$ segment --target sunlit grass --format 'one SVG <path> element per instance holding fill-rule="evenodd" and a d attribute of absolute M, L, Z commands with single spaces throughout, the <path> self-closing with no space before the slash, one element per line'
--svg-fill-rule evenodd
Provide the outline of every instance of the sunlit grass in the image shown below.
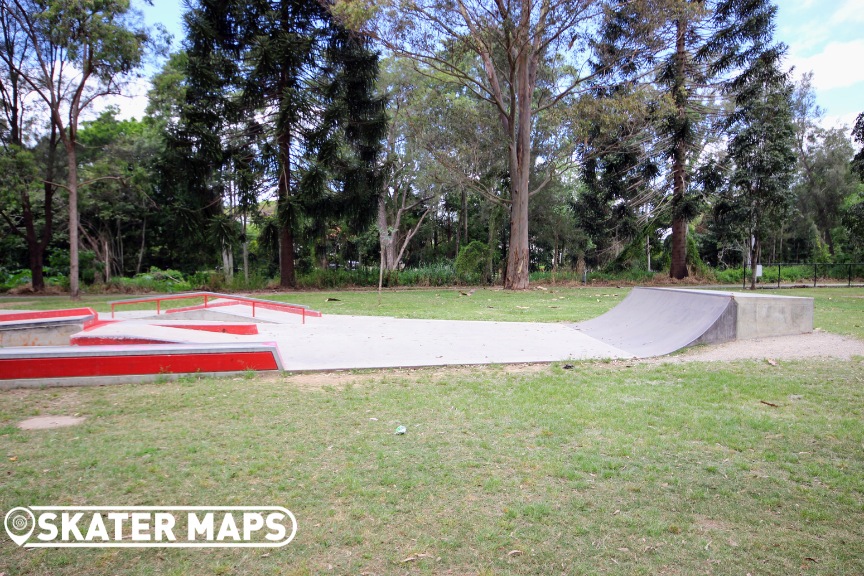
<path fill-rule="evenodd" d="M 192 377 L 171 384 L 17 391 L 0 394 L 1 510 L 20 505 L 285 505 L 298 516 L 299 536 L 285 549 L 262 552 L 243 550 L 25 551 L 0 542 L 0 570 L 10 574 L 209 574 L 218 573 L 275 574 L 441 574 L 660 573 L 672 566 L 680 574 L 798 573 L 835 574 L 864 572 L 864 459 L 864 394 L 862 360 L 794 362 L 774 367 L 764 363 L 660 365 L 583 363 L 568 371 L 557 365 L 521 370 L 501 367 L 199 380 Z M 26 433 L 13 427 L 25 415 L 75 413 L 88 417 L 84 426 Z M 403 437 L 392 434 L 400 423 L 409 429 Z"/>

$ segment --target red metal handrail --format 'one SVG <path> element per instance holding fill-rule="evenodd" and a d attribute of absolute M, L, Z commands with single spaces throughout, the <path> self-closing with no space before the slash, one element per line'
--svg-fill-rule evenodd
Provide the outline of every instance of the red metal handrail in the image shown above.
<path fill-rule="evenodd" d="M 256 307 L 302 315 L 303 324 L 306 317 L 321 317 L 321 312 L 309 309 L 307 306 L 259 299 L 243 296 L 223 294 L 211 292 L 195 292 L 170 295 L 137 298 L 110 302 L 112 319 L 115 315 L 115 306 L 155 302 L 157 315 L 161 314 L 161 302 L 166 301 L 199 298 L 203 298 L 203 305 L 192 306 L 166 310 L 165 314 L 176 312 L 232 305 L 231 303 L 221 302 L 216 304 L 210 303 L 211 299 L 229 300 L 234 303 L 246 304 L 252 306 L 252 317 L 256 317 Z"/>

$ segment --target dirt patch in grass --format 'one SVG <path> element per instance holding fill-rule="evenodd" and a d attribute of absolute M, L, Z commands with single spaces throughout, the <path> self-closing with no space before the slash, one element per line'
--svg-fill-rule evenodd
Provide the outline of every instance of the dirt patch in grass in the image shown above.
<path fill-rule="evenodd" d="M 694 524 L 697 530 L 701 532 L 707 532 L 712 531 L 717 532 L 730 531 L 732 528 L 728 523 L 718 520 L 699 515 L 694 518 Z"/>
<path fill-rule="evenodd" d="M 353 371 L 336 371 L 295 373 L 287 375 L 277 375 L 258 377 L 269 382 L 283 381 L 302 390 L 318 390 L 328 387 L 340 389 L 366 384 L 384 379 L 410 379 L 416 381 L 425 380 L 435 382 L 474 377 L 480 372 L 499 371 L 506 375 L 517 374 L 538 374 L 550 370 L 550 363 L 521 363 L 502 365 L 479 365 L 412 368 Z"/>
<path fill-rule="evenodd" d="M 350 386 L 366 383 L 375 378 L 375 373 L 357 373 L 349 371 L 332 371 L 330 372 L 314 372 L 294 374 L 282 377 L 273 377 L 268 379 L 272 381 L 279 380 L 283 380 L 290 385 L 302 390 L 319 390 L 325 387 L 335 387 L 340 389 Z"/>
<path fill-rule="evenodd" d="M 40 416 L 26 419 L 18 424 L 18 427 L 23 430 L 40 430 L 58 428 L 78 425 L 85 421 L 85 417 L 66 416 L 58 415 L 52 416 Z"/>

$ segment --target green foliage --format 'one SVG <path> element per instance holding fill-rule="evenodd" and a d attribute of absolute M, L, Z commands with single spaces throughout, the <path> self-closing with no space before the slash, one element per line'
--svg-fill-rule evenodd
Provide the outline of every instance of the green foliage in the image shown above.
<path fill-rule="evenodd" d="M 385 275 L 385 286 L 390 287 L 420 287 L 451 286 L 458 283 L 457 275 L 453 266 L 451 263 L 442 261 L 434 264 L 423 265 L 392 272 L 388 275 Z"/>
<path fill-rule="evenodd" d="M 300 242 L 320 243 L 335 220 L 361 233 L 373 216 L 380 187 L 378 154 L 386 123 L 382 98 L 373 95 L 379 57 L 363 34 L 349 32 L 333 19 L 323 3 L 305 2 L 248 3 L 239 1 L 203 0 L 191 5 L 186 17 L 188 26 L 185 104 L 174 139 L 182 154 L 172 159 L 172 167 L 191 206 L 210 208 L 197 216 L 196 229 L 206 225 L 199 221 L 219 218 L 224 206 L 237 204 L 243 214 L 254 213 L 261 188 L 274 189 L 277 198 L 275 214 L 282 254 L 300 253 Z M 296 285 L 294 258 L 281 258 L 280 284 L 285 287 Z"/>
<path fill-rule="evenodd" d="M 112 281 L 111 285 L 125 292 L 147 292 L 170 293 L 188 291 L 194 288 L 185 278 L 182 272 L 175 270 L 163 270 L 153 267 L 147 272 L 138 274 L 131 278 L 117 278 Z"/>
<path fill-rule="evenodd" d="M 488 282 L 489 280 L 486 276 L 487 265 L 489 256 L 489 249 L 487 245 L 481 242 L 475 240 L 460 249 L 454 264 L 456 273 L 460 281 L 468 284 L 482 282 Z"/>
<path fill-rule="evenodd" d="M 355 270 L 314 268 L 306 272 L 299 273 L 297 277 L 297 288 L 302 289 L 334 289 L 368 287 L 367 288 L 377 287 L 379 271 L 377 267 L 360 267 Z M 451 286 L 460 282 L 453 265 L 446 263 L 429 265 L 402 269 L 385 273 L 384 280 L 384 286 L 389 288 L 404 287 L 420 287 Z"/>
<path fill-rule="evenodd" d="M 864 111 L 862 113 L 858 115 L 852 131 L 852 135 L 854 139 L 862 148 L 855 154 L 851 165 L 853 170 L 864 183 Z"/>
<path fill-rule="evenodd" d="M 589 271 L 584 275 L 569 269 L 559 270 L 556 274 L 549 270 L 535 271 L 530 274 L 531 281 L 538 283 L 548 283 L 583 284 L 587 279 L 587 284 L 598 283 L 603 283 L 648 284 L 665 277 L 665 274 L 638 268 L 614 271 L 603 270 Z"/>
<path fill-rule="evenodd" d="M 850 252 L 853 257 L 858 260 L 864 259 L 864 201 L 859 201 L 849 206 L 845 209 L 842 217 L 844 224 L 849 231 L 850 239 L 850 243 L 853 248 Z"/>
<path fill-rule="evenodd" d="M 378 279 L 378 270 L 370 267 L 365 267 L 357 270 L 338 269 L 334 270 L 314 269 L 308 272 L 299 274 L 297 280 L 298 289 L 328 289 L 365 286 L 369 287 L 377 285 Z"/>
<path fill-rule="evenodd" d="M 778 267 L 769 265 L 763 267 L 763 274 L 759 281 L 763 285 L 777 284 L 778 276 L 781 284 L 812 284 L 815 275 L 818 281 L 831 281 L 842 282 L 847 281 L 851 273 L 853 280 L 861 278 L 864 273 L 864 265 L 858 264 L 845 264 L 819 263 L 815 268 L 813 264 L 790 265 L 781 265 L 778 273 Z M 739 267 L 715 271 L 717 281 L 722 284 L 742 284 L 744 270 Z M 748 267 L 747 272 L 749 280 L 750 271 Z"/>
<path fill-rule="evenodd" d="M 12 289 L 24 286 L 31 282 L 31 274 L 29 270 L 6 271 L 5 269 L 0 268 L 0 292 L 6 292 Z"/>

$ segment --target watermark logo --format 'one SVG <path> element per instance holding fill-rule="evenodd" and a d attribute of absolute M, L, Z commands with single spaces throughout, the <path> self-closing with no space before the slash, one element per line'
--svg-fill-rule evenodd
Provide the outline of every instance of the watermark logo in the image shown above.
<path fill-rule="evenodd" d="M 26 548 L 56 548 L 89 547 L 115 548 L 174 547 L 204 548 L 221 547 L 282 547 L 291 542 L 297 531 L 297 522 L 293 513 L 283 507 L 271 506 L 206 507 L 200 506 L 122 506 L 116 507 L 94 506 L 32 506 L 12 508 L 5 516 L 4 523 L 7 534 L 17 545 Z"/>

